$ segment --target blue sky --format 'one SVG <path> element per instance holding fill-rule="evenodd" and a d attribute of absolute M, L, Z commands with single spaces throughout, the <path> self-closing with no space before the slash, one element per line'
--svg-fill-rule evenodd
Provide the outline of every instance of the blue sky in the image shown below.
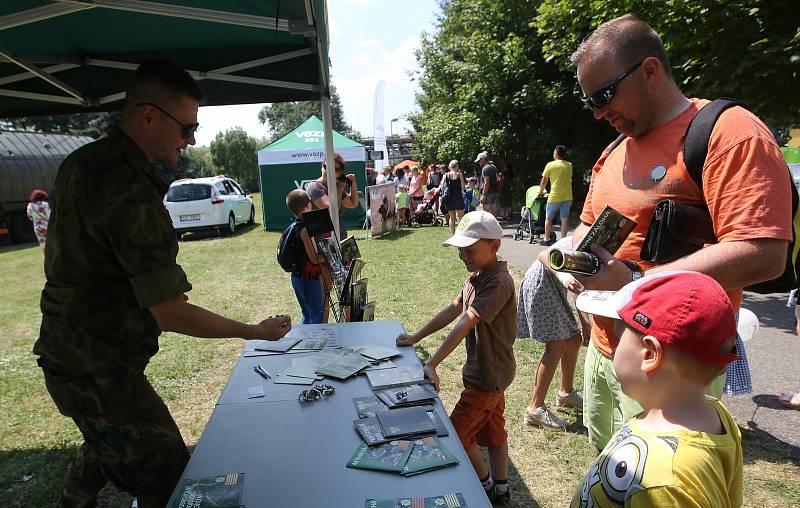
<path fill-rule="evenodd" d="M 328 13 L 330 28 L 330 54 L 332 81 L 340 94 L 346 120 L 365 136 L 371 136 L 373 132 L 373 101 L 376 84 L 380 80 L 385 81 L 384 126 L 388 135 L 390 119 L 398 117 L 400 121 L 393 123 L 394 133 L 406 131 L 411 125 L 402 117 L 416 108 L 414 99 L 417 83 L 409 79 L 408 72 L 418 68 L 414 54 L 419 45 L 420 34 L 424 31 L 432 33 L 438 8 L 436 0 L 407 0 L 400 2 L 393 0 L 328 0 Z M 196 137 L 198 146 L 209 145 L 216 133 L 240 125 L 252 136 L 259 138 L 267 134 L 267 127 L 258 123 L 257 114 L 262 104 L 210 107 L 200 108 L 198 119 L 202 127 Z"/>

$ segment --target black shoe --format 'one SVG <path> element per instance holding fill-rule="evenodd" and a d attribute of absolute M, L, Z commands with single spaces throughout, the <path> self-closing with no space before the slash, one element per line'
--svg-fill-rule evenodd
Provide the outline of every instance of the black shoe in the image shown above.
<path fill-rule="evenodd" d="M 539 243 L 540 245 L 550 247 L 548 246 L 552 246 L 554 242 L 553 240 L 540 240 Z"/>
<path fill-rule="evenodd" d="M 491 502 L 492 506 L 507 507 L 511 506 L 510 494 L 510 490 L 506 490 L 503 494 L 498 493 L 496 487 L 492 489 L 491 498 Z"/>

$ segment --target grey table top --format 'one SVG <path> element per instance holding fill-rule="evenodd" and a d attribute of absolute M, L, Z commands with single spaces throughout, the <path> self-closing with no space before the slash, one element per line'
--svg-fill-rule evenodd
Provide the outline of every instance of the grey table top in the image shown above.
<path fill-rule="evenodd" d="M 362 441 L 351 423 L 358 418 L 352 398 L 371 395 L 372 391 L 365 375 L 359 375 L 342 382 L 329 377 L 322 382 L 335 386 L 336 394 L 308 404 L 298 403 L 297 396 L 309 386 L 275 384 L 254 374 L 252 367 L 257 363 L 274 375 L 285 368 L 297 354 L 247 357 L 254 341 L 250 341 L 240 357 L 182 476 L 179 487 L 184 479 L 205 477 L 224 473 L 245 472 L 243 504 L 249 508 L 264 507 L 333 507 L 362 508 L 367 498 L 428 497 L 453 492 L 462 492 L 470 508 L 491 506 L 439 399 L 434 403 L 437 414 L 447 427 L 450 435 L 439 439 L 460 460 L 457 466 L 407 478 L 391 473 L 346 468 L 347 463 Z M 337 332 L 342 346 L 374 344 L 393 347 L 393 340 L 403 329 L 400 323 L 389 321 L 329 325 Z M 412 347 L 398 348 L 403 356 L 392 358 L 396 365 L 420 365 Z M 247 387 L 262 385 L 266 396 L 262 398 L 248 399 Z M 295 326 L 294 334 L 301 335 L 317 325 Z"/>

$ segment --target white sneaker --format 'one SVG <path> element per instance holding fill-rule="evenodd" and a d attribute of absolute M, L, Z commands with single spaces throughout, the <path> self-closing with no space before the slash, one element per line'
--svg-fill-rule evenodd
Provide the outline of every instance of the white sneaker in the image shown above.
<path fill-rule="evenodd" d="M 564 430 L 567 426 L 567 422 L 553 413 L 546 404 L 533 410 L 526 408 L 523 419 L 524 424 L 528 426 L 545 428 L 557 430 Z"/>
<path fill-rule="evenodd" d="M 568 407 L 573 408 L 579 410 L 583 410 L 583 400 L 581 396 L 574 390 L 573 390 L 566 394 L 563 394 L 559 391 L 556 398 L 555 405 L 558 407 Z"/>

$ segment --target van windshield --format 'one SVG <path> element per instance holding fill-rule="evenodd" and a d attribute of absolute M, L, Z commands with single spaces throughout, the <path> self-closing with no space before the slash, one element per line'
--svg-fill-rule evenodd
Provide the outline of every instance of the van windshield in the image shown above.
<path fill-rule="evenodd" d="M 211 197 L 211 186 L 206 184 L 196 184 L 188 183 L 170 187 L 166 196 L 166 201 L 173 202 L 194 201 L 208 199 Z"/>

